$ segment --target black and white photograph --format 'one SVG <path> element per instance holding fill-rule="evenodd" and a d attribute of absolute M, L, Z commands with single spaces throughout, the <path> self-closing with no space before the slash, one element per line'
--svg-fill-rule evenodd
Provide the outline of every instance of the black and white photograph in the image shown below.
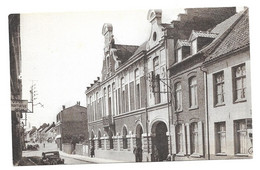
<path fill-rule="evenodd" d="M 7 79 L 5 83 L 9 88 L 4 90 L 10 96 L 4 98 L 10 104 L 5 114 L 9 113 L 9 119 L 2 120 L 9 123 L 2 130 L 8 129 L 9 166 L 18 167 L 36 167 L 75 165 L 85 168 L 99 166 L 94 164 L 102 164 L 106 166 L 121 164 L 120 168 L 131 165 L 137 168 L 139 164 L 160 167 L 161 164 L 174 168 L 177 162 L 179 168 L 193 162 L 198 166 L 207 162 L 214 162 L 216 166 L 224 160 L 230 165 L 244 162 L 242 167 L 251 167 L 257 155 L 254 151 L 253 142 L 257 145 L 254 136 L 256 120 L 252 109 L 256 87 L 252 88 L 252 81 L 257 78 L 252 70 L 251 57 L 255 63 L 251 47 L 251 22 L 251 5 L 236 3 L 224 5 L 208 5 L 156 6 L 132 9 L 109 8 L 81 10 L 45 11 L 41 9 L 29 12 L 16 9 L 5 16 L 6 28 L 8 28 L 6 49 Z"/>

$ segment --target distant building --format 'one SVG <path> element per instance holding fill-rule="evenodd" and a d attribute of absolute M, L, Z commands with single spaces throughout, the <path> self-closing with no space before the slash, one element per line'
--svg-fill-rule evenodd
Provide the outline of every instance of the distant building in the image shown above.
<path fill-rule="evenodd" d="M 62 111 L 59 112 L 56 117 L 56 135 L 55 139 L 57 144 L 57 147 L 61 150 L 63 150 L 62 145 L 63 144 L 70 144 L 75 140 L 87 140 L 88 138 L 87 112 L 87 108 L 82 106 L 81 107 L 79 102 L 77 102 L 77 104 L 68 108 L 63 107 Z"/>
<path fill-rule="evenodd" d="M 171 102 L 171 87 L 169 79 L 169 67 L 176 63 L 179 58 L 175 54 L 175 46 L 190 46 L 189 43 L 182 42 L 176 43 L 178 39 L 183 40 L 187 39 L 193 33 L 195 39 L 202 42 L 198 45 L 204 45 L 213 40 L 209 38 L 205 42 L 203 37 L 196 37 L 198 33 L 191 30 L 197 30 L 206 31 L 235 14 L 235 8 L 188 8 L 185 14 L 180 14 L 179 19 L 168 24 L 162 23 L 162 10 L 149 10 L 147 19 L 151 26 L 151 30 L 149 38 L 140 46 L 117 44 L 114 39 L 112 24 L 107 23 L 103 25 L 102 33 L 105 39 L 103 65 L 101 77 L 96 80 L 87 88 L 86 92 L 89 126 L 89 138 L 91 146 L 95 148 L 95 156 L 103 158 L 112 158 L 118 160 L 130 162 L 135 161 L 135 157 L 133 153 L 134 148 L 142 148 L 141 161 L 161 161 L 166 160 L 168 156 L 172 157 L 176 154 L 175 133 L 175 127 L 176 119 Z M 202 142 L 202 122 L 205 123 L 205 116 L 204 112 L 205 108 L 203 104 L 197 109 L 198 103 L 194 95 L 192 102 L 193 115 L 197 115 L 193 122 L 200 122 L 193 127 L 197 127 L 201 130 L 200 137 L 200 142 Z M 190 50 L 183 47 L 183 59 L 190 54 Z M 198 72 L 198 68 L 194 64 L 192 72 Z M 196 87 L 196 79 L 191 81 L 194 88 Z M 203 99 L 203 86 L 198 93 L 202 91 L 200 99 Z M 205 160 L 204 150 L 200 150 L 202 157 Z M 203 78 L 203 73 L 198 73 L 199 78 Z M 198 46 L 200 50 L 204 46 Z M 198 62 L 202 63 L 203 59 Z M 188 110 L 188 106 L 184 108 Z M 194 50 L 193 53 L 198 52 Z"/>
<path fill-rule="evenodd" d="M 252 126 L 251 93 L 250 59 L 250 53 L 249 49 L 250 45 L 249 40 L 249 22 L 248 9 L 239 13 L 225 22 L 225 25 L 232 23 L 219 39 L 213 43 L 214 47 L 206 56 L 205 62 L 203 63 L 206 74 L 206 78 L 208 93 L 209 140 L 210 158 L 213 159 L 241 158 L 251 157 L 253 153 L 249 150 L 252 148 L 253 137 Z M 223 31 L 221 27 L 218 26 L 211 31 L 216 32 Z"/>

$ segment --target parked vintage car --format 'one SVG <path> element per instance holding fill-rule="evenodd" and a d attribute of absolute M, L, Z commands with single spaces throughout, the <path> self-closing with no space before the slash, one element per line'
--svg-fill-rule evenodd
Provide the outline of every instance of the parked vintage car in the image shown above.
<path fill-rule="evenodd" d="M 60 155 L 58 151 L 53 151 L 51 152 L 43 152 L 42 154 L 41 163 L 44 165 L 53 165 L 60 164 L 64 164 L 64 159 L 62 159 L 61 160 Z"/>

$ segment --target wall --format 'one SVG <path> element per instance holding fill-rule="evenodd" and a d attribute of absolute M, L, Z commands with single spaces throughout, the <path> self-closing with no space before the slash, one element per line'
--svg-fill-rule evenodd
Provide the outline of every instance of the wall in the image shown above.
<path fill-rule="evenodd" d="M 62 151 L 68 154 L 71 154 L 72 152 L 72 145 L 67 143 L 63 143 L 62 146 Z"/>
<path fill-rule="evenodd" d="M 209 129 L 210 149 L 211 159 L 218 159 L 233 158 L 237 156 L 234 153 L 234 120 L 244 119 L 248 118 L 252 118 L 251 107 L 251 91 L 250 64 L 249 51 L 241 53 L 231 56 L 225 60 L 215 63 L 208 67 L 208 78 L 207 82 L 209 91 L 208 92 L 208 96 L 209 124 Z M 233 102 L 232 77 L 232 67 L 243 63 L 245 63 L 246 67 L 246 102 L 235 103 Z M 227 145 L 226 155 L 222 156 L 216 156 L 215 139 L 215 122 L 226 122 L 226 147 Z M 224 71 L 224 97 L 225 105 L 217 107 L 214 106 L 213 74 L 220 71 Z"/>

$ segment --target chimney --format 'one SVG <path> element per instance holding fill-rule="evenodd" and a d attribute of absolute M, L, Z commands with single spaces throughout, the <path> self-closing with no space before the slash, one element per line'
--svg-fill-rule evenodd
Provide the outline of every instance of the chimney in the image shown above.
<path fill-rule="evenodd" d="M 80 101 L 77 101 L 77 105 L 81 106 L 80 105 Z"/>
<path fill-rule="evenodd" d="M 65 105 L 62 105 L 62 109 L 65 110 Z"/>

